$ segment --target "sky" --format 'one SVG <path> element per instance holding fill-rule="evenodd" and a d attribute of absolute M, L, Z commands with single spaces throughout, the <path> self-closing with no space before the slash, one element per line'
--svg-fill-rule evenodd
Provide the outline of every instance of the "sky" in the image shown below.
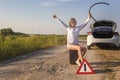
<path fill-rule="evenodd" d="M 77 22 L 77 25 L 83 24 L 86 19 L 87 19 L 89 7 L 93 4 L 97 2 L 106 2 L 110 4 L 109 6 L 102 4 L 97 5 L 91 11 L 93 15 L 97 20 L 106 19 L 112 20 L 116 22 L 118 27 L 117 26 L 116 32 L 117 30 L 120 34 L 120 9 L 119 11 L 120 5 L 119 6 L 120 0 L 0 0 L 0 29 L 5 28 L 11 28 L 16 32 L 20 32 L 30 34 L 66 34 L 66 32 L 57 21 L 52 18 L 53 15 L 55 14 L 62 20 L 67 24 L 69 23 L 69 19 L 72 18 L 76 18 Z M 86 33 L 90 31 L 89 25 L 93 22 L 92 18 L 91 20 L 87 26 L 79 33 L 82 34 L 88 34 Z"/>

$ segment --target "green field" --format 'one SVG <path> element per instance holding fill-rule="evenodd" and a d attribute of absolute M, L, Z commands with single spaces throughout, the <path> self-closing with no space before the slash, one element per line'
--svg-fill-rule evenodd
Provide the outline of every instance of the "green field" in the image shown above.
<path fill-rule="evenodd" d="M 4 28 L 6 29 L 1 29 L 0 32 L 0 61 L 3 60 L 11 58 L 18 56 L 23 55 L 27 53 L 39 50 L 46 48 L 53 47 L 63 45 L 67 44 L 66 43 L 66 35 L 38 35 L 40 34 L 36 35 L 32 35 L 21 33 L 15 32 L 10 28 Z M 86 40 L 86 35 L 82 35 L 81 34 L 80 39 L 85 40 Z"/>
<path fill-rule="evenodd" d="M 0 60 L 8 59 L 13 57 L 25 54 L 31 52 L 36 51 L 41 49 L 46 48 L 57 46 L 66 44 L 66 36 L 62 35 L 36 35 L 24 36 L 18 35 L 20 36 L 16 35 L 18 36 L 14 35 L 10 35 L 6 36 L 5 37 L 1 35 L 0 38 Z"/>

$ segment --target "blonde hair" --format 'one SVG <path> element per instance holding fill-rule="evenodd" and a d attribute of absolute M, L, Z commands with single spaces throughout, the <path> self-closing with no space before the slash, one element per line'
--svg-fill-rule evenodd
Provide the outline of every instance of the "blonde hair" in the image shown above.
<path fill-rule="evenodd" d="M 75 20 L 75 26 L 77 23 L 75 18 L 71 18 L 69 22 L 70 27 L 72 27 L 71 24 L 72 19 L 74 22 Z"/>

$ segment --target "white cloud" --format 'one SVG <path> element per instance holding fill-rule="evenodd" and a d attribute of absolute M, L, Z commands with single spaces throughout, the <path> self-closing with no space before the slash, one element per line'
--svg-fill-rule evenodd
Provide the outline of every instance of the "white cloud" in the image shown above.
<path fill-rule="evenodd" d="M 40 5 L 44 7 L 50 6 L 54 6 L 62 3 L 59 3 L 62 2 L 64 3 L 65 2 L 75 2 L 80 0 L 53 0 L 49 1 L 51 0 L 46 0 L 46 1 L 40 4 Z"/>
<path fill-rule="evenodd" d="M 70 2 L 79 1 L 77 0 L 57 0 L 55 1 L 64 2 Z"/>
<path fill-rule="evenodd" d="M 44 7 L 57 5 L 57 3 L 53 2 L 44 2 L 40 4 L 40 5 Z"/>

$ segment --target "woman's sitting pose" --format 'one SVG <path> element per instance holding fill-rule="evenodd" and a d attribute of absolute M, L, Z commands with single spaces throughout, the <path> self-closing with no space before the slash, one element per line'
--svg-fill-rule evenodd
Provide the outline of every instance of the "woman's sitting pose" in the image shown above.
<path fill-rule="evenodd" d="M 87 19 L 82 25 L 76 26 L 77 23 L 75 18 L 71 18 L 69 22 L 69 25 L 66 24 L 60 19 L 55 15 L 53 15 L 54 20 L 55 19 L 60 23 L 61 23 L 64 28 L 67 32 L 67 46 L 68 50 L 77 50 L 78 52 L 78 59 L 76 61 L 76 65 L 77 63 L 80 67 L 80 62 L 84 61 L 83 60 L 83 57 L 87 50 L 86 47 L 84 47 L 80 45 L 79 44 L 79 32 L 87 25 L 90 20 L 91 16 L 89 15 Z"/>

